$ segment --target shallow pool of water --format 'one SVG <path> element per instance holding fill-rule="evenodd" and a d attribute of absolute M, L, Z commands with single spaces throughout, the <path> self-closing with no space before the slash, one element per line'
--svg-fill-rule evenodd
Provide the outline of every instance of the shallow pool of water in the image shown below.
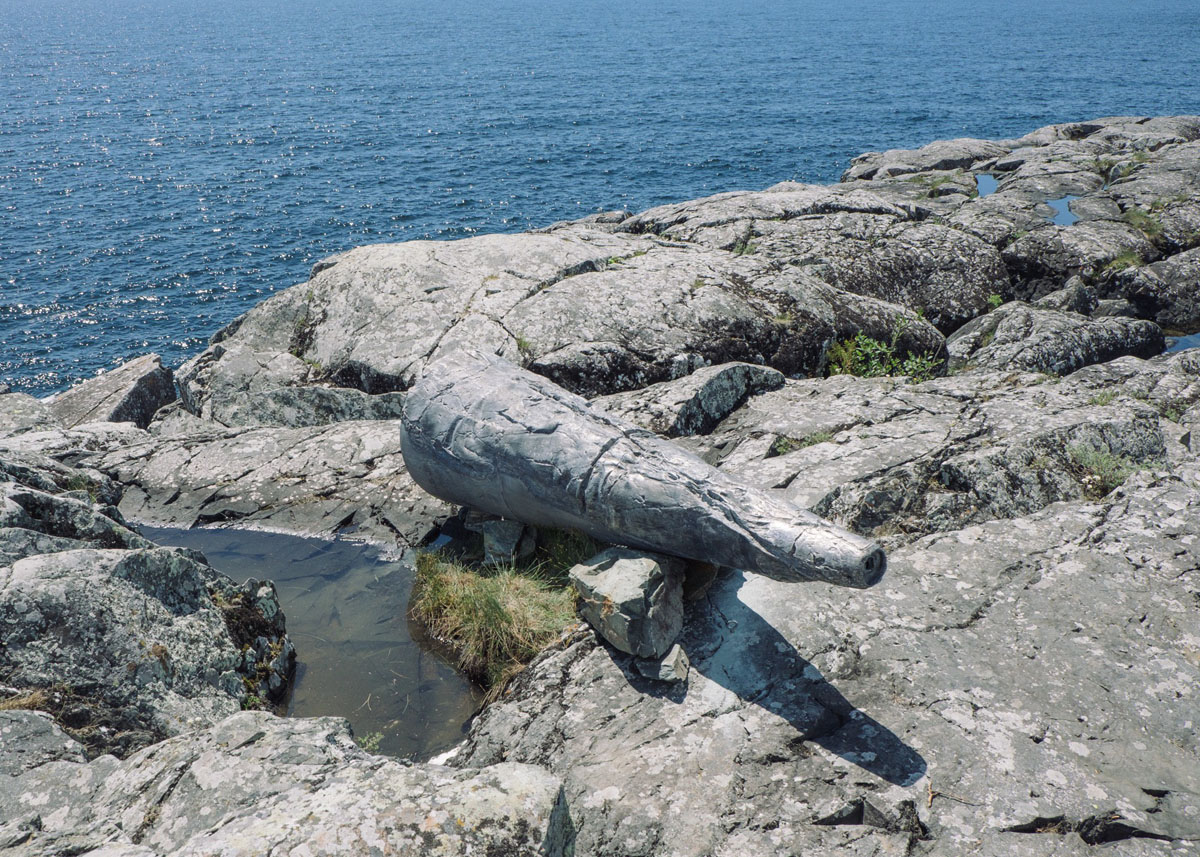
<path fill-rule="evenodd" d="M 1078 198 L 1076 195 L 1068 195 L 1061 198 L 1053 200 L 1047 200 L 1047 204 L 1055 211 L 1055 215 L 1051 218 L 1053 223 L 1060 225 L 1068 226 L 1078 221 L 1079 218 L 1069 210 L 1069 203 Z"/>
<path fill-rule="evenodd" d="M 975 177 L 979 197 L 984 197 L 993 193 L 998 189 L 998 181 L 992 174 L 977 174 Z"/>
<path fill-rule="evenodd" d="M 213 566 L 240 583 L 250 577 L 274 580 L 298 658 L 296 678 L 288 712 L 292 716 L 338 715 L 349 719 L 360 742 L 378 734 L 378 752 L 424 760 L 460 742 L 482 694 L 431 648 L 418 627 L 409 624 L 407 610 L 413 571 L 408 563 L 384 559 L 376 548 L 353 541 L 316 539 L 232 529 L 177 529 L 141 527 L 142 534 L 159 544 L 200 549 Z"/>
<path fill-rule="evenodd" d="M 1175 337 L 1168 337 L 1166 353 L 1171 353 L 1193 348 L 1200 348 L 1200 333 L 1193 334 Z"/>

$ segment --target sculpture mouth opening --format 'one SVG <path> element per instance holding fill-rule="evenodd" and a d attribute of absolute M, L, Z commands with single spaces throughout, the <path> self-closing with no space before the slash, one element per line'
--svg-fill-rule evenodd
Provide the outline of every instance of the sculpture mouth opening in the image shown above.
<path fill-rule="evenodd" d="M 871 587 L 879 582 L 886 573 L 887 561 L 885 552 L 881 549 L 876 549 L 864 559 L 862 568 L 863 572 L 861 586 L 863 588 Z"/>

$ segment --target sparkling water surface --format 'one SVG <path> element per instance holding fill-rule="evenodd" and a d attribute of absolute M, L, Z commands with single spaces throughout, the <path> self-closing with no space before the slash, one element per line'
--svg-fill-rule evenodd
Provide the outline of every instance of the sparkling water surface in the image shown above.
<path fill-rule="evenodd" d="M 632 210 L 731 189 L 764 187 L 781 180 L 834 181 L 856 153 L 958 136 L 1013 137 L 1045 124 L 1115 114 L 1200 113 L 1200 5 L 1192 0 L 1011 0 L 755 0 L 714 1 L 470 0 L 208 0 L 0 0 L 0 379 L 20 390 L 46 394 L 144 352 L 156 351 L 172 366 L 199 350 L 211 334 L 272 292 L 303 280 L 314 260 L 363 243 L 519 230 L 614 207 Z"/>

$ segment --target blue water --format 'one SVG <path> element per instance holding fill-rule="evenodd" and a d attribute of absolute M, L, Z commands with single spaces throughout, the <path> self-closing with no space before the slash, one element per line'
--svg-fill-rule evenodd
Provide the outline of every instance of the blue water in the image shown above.
<path fill-rule="evenodd" d="M 1109 114 L 1200 112 L 1200 5 L 1190 0 L 1013 0 L 1003 3 L 974 0 L 488 0 L 205 0 L 0 0 L 0 377 L 29 392 L 49 392 L 151 349 L 174 365 L 197 350 L 214 331 L 273 291 L 304 279 L 313 260 L 360 243 L 523 229 L 608 208 L 635 209 L 729 189 L 766 186 L 781 180 L 834 181 L 856 153 L 956 136 L 1011 137 L 1045 124 Z"/>
<path fill-rule="evenodd" d="M 992 174 L 980 174 L 976 176 L 977 191 L 980 198 L 985 197 L 995 192 L 998 188 L 998 181 Z"/>
<path fill-rule="evenodd" d="M 1047 201 L 1047 205 L 1055 212 L 1051 219 L 1053 223 L 1058 225 L 1069 226 L 1078 221 L 1078 217 L 1069 209 L 1070 202 L 1078 198 L 1076 195 L 1069 195 L 1056 199 Z"/>

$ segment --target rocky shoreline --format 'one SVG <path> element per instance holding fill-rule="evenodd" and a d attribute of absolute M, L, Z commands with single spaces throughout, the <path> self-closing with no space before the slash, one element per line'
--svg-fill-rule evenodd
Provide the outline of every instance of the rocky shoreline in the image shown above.
<path fill-rule="evenodd" d="M 465 853 L 617 855 L 899 854 L 1076 855 L 1114 841 L 1122 854 L 1200 854 L 1200 349 L 1163 353 L 1167 337 L 1200 331 L 1200 117 L 1115 118 L 1046 127 L 1014 141 L 956 140 L 857 157 L 837 186 L 784 184 L 649 209 L 606 213 L 524 234 L 358 248 L 315 265 L 309 281 L 278 293 L 215 335 L 209 348 L 172 374 L 150 355 L 47 401 L 0 393 L 0 851 L 33 855 Z M 664 436 L 728 474 L 886 545 L 889 572 L 865 592 L 726 571 L 684 608 L 681 668 L 662 678 L 583 628 L 541 657 L 474 721 L 466 744 L 444 765 L 403 763 L 365 753 L 338 719 L 285 719 L 264 710 L 285 694 L 294 654 L 271 583 L 232 584 L 195 552 L 153 546 L 126 521 L 188 527 L 217 524 L 326 536 L 347 532 L 403 551 L 424 544 L 454 509 L 422 491 L 405 469 L 398 426 L 406 391 L 428 363 L 466 346 L 495 353 L 591 400 L 591 407 Z M 837 357 L 861 336 L 882 370 L 844 374 Z M 888 374 L 918 364 L 927 379 Z"/>

